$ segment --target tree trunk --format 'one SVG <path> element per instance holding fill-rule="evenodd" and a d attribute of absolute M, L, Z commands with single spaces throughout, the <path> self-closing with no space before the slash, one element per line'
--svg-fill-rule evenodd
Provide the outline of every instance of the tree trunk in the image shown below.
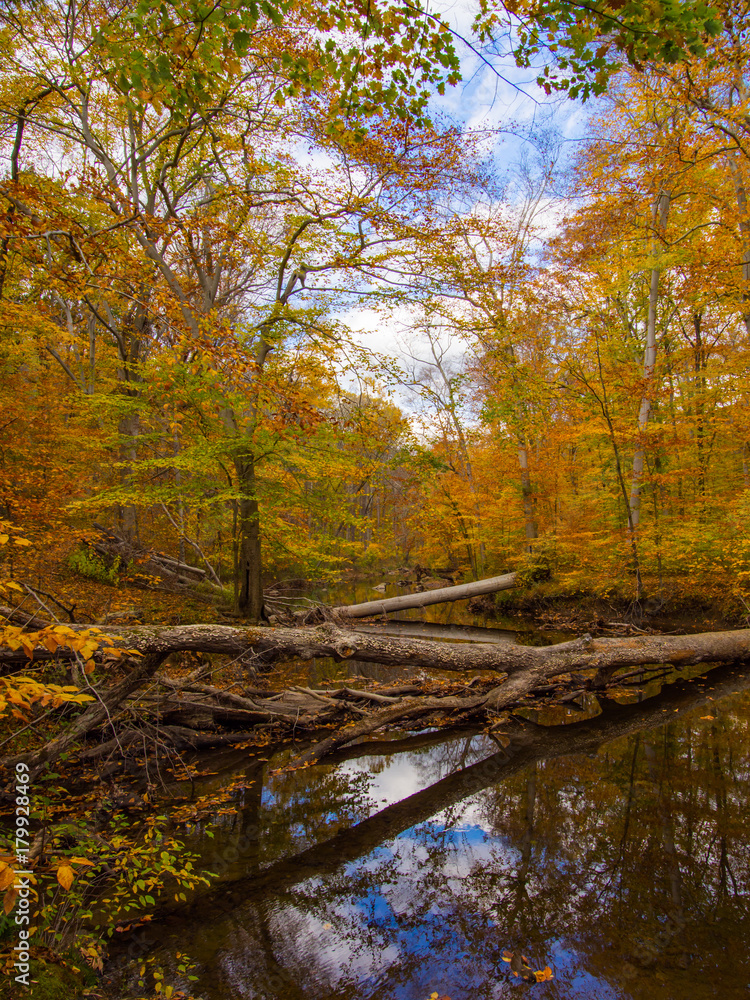
<path fill-rule="evenodd" d="M 132 488 L 133 482 L 133 472 L 138 460 L 137 451 L 137 444 L 140 431 L 138 412 L 130 412 L 119 419 L 118 430 L 121 437 L 120 452 L 121 471 L 120 476 L 122 485 L 126 488 Z M 117 508 L 117 523 L 120 534 L 131 545 L 137 544 L 139 538 L 137 508 L 134 504 L 119 504 Z"/>
<path fill-rule="evenodd" d="M 238 506 L 238 556 L 236 569 L 238 577 L 235 589 L 238 594 L 237 611 L 255 623 L 261 620 L 262 613 L 262 594 L 261 575 L 262 571 L 259 508 L 256 493 L 255 464 L 254 456 L 247 450 L 243 450 L 234 460 L 241 494 Z"/>
<path fill-rule="evenodd" d="M 512 588 L 516 581 L 517 573 L 510 573 L 502 576 L 475 581 L 465 584 L 379 600 L 375 600 L 355 605 L 334 607 L 335 614 L 347 617 L 358 618 L 379 615 L 389 612 L 424 607 L 435 604 L 456 601 Z"/>
<path fill-rule="evenodd" d="M 739 217 L 739 229 L 743 246 L 742 257 L 740 303 L 741 312 L 746 331 L 750 336 L 750 219 L 747 192 L 740 162 L 740 153 L 729 152 L 726 161 L 733 181 Z"/>
<path fill-rule="evenodd" d="M 655 368 L 656 354 L 656 325 L 659 283 L 661 270 L 660 264 L 657 260 L 652 268 L 651 273 L 647 329 L 647 339 L 644 360 L 644 389 L 638 417 L 638 446 L 634 455 L 630 503 L 630 514 L 631 530 L 636 531 L 639 525 L 641 504 L 641 486 L 645 457 L 645 435 L 651 409 L 651 397 L 653 393 L 651 385 Z M 660 238 L 665 232 L 671 197 L 670 193 L 662 190 L 654 205 L 654 225 Z M 655 239 L 655 253 L 657 247 Z"/>
<path fill-rule="evenodd" d="M 503 644 L 459 643 L 396 638 L 380 635 L 374 630 L 360 632 L 328 623 L 313 627 L 237 627 L 218 625 L 195 625 L 170 627 L 122 626 L 101 629 L 114 645 L 138 650 L 147 657 L 181 651 L 193 651 L 251 657 L 265 663 L 299 658 L 332 657 L 341 660 L 350 658 L 389 665 L 403 665 L 449 671 L 488 671 L 552 677 L 574 670 L 597 669 L 601 679 L 622 667 L 668 663 L 678 666 L 707 662 L 747 661 L 750 657 L 750 629 L 685 635 L 655 635 L 620 638 L 593 638 L 587 634 L 574 640 L 546 647 Z M 1 647 L 0 668 L 28 662 L 23 648 Z M 74 654 L 61 645 L 53 654 L 41 645 L 34 649 L 34 661 L 73 658 Z M 82 630 L 89 626 L 70 626 Z"/>
<path fill-rule="evenodd" d="M 528 460 L 528 448 L 525 441 L 520 441 L 518 448 L 519 463 L 521 474 L 522 496 L 525 526 L 526 552 L 530 554 L 533 550 L 533 542 L 538 536 L 538 530 L 536 520 L 536 514 Z"/>

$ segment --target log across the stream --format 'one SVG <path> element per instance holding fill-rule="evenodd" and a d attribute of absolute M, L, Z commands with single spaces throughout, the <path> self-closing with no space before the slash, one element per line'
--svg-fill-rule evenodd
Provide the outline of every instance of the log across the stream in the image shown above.
<path fill-rule="evenodd" d="M 227 742 L 237 742 L 237 727 L 248 734 L 256 724 L 288 725 L 297 733 L 333 725 L 335 731 L 297 758 L 296 763 L 313 763 L 325 754 L 392 723 L 436 712 L 458 715 L 492 713 L 515 705 L 532 692 L 550 688 L 605 689 L 620 668 L 746 661 L 750 658 L 750 630 L 684 635 L 653 635 L 622 638 L 594 638 L 589 635 L 547 647 L 506 644 L 460 644 L 378 635 L 375 629 L 356 631 L 330 622 L 314 627 L 237 627 L 213 625 L 120 627 L 100 630 L 112 645 L 140 653 L 124 678 L 108 686 L 98 681 L 96 699 L 66 731 L 30 758 L 34 769 L 57 758 L 88 734 L 100 733 L 100 740 L 122 750 L 118 740 L 139 725 L 144 732 L 157 720 L 159 740 L 173 739 L 174 745 L 185 745 L 190 729 L 197 730 L 196 746 L 209 730 L 230 724 L 235 731 L 225 733 Z M 167 655 L 180 651 L 227 654 L 255 668 L 281 660 L 329 657 L 486 675 L 479 683 L 459 681 L 449 690 L 426 680 L 420 692 L 382 690 L 362 694 L 348 689 L 322 691 L 301 687 L 280 693 L 246 689 L 238 695 L 199 683 L 200 677 L 178 679 L 157 675 Z M 41 644 L 34 648 L 34 660 L 71 659 L 76 655 L 69 647 L 59 646 L 54 653 Z M 0 648 L 0 666 L 11 671 L 27 658 L 23 646 L 16 650 Z M 149 693 L 148 686 L 156 683 L 164 693 Z M 587 679 L 570 673 L 587 670 Z"/>
<path fill-rule="evenodd" d="M 589 633 L 577 639 L 545 647 L 504 644 L 451 643 L 418 639 L 400 639 L 390 635 L 379 635 L 376 630 L 358 631 L 326 623 L 316 626 L 288 627 L 204 625 L 166 626 L 115 626 L 98 630 L 112 646 L 135 650 L 142 655 L 163 657 L 180 650 L 233 655 L 256 665 L 300 658 L 331 657 L 338 660 L 351 659 L 400 667 L 406 665 L 448 671 L 491 671 L 513 675 L 537 671 L 551 677 L 572 670 L 593 668 L 606 673 L 622 667 L 667 663 L 677 665 L 750 659 L 750 629 L 682 635 L 645 635 L 632 637 L 592 637 Z M 0 647 L 0 668 L 14 668 L 28 660 L 23 645 L 17 649 Z M 64 645 L 52 652 L 40 644 L 33 650 L 33 660 L 74 659 L 76 654 Z M 69 630 L 88 630 L 90 626 L 73 626 Z"/>

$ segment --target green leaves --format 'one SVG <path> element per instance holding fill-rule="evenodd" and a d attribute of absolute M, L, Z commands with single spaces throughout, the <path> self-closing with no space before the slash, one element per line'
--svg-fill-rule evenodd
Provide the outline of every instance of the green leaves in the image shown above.
<path fill-rule="evenodd" d="M 604 0 L 584 5 L 564 0 L 544 0 L 540 3 L 515 2 L 502 5 L 493 0 L 483 0 L 475 22 L 475 31 L 485 42 L 514 26 L 518 40 L 514 47 L 514 55 L 519 66 L 528 66 L 547 51 L 554 57 L 541 69 L 538 82 L 548 94 L 554 90 L 567 92 L 570 97 L 583 99 L 603 93 L 611 76 L 625 61 L 639 69 L 650 63 L 675 64 L 693 56 L 705 56 L 705 42 L 723 30 L 723 23 L 717 9 L 701 0 Z"/>
<path fill-rule="evenodd" d="M 115 82 L 131 104 L 142 106 L 151 103 L 168 106 L 174 116 L 186 116 L 211 103 L 238 77 L 254 73 L 257 66 L 280 72 L 285 80 L 278 92 L 281 100 L 300 94 L 332 90 L 333 102 L 345 116 L 376 113 L 384 107 L 401 118 L 422 117 L 431 88 L 458 81 L 460 64 L 447 27 L 418 6 L 407 2 L 360 1 L 342 6 L 323 0 L 313 7 L 292 4 L 286 0 L 229 0 L 213 6 L 187 0 L 167 4 L 161 0 L 142 0 L 131 13 L 101 25 L 94 44 L 110 82 Z"/>

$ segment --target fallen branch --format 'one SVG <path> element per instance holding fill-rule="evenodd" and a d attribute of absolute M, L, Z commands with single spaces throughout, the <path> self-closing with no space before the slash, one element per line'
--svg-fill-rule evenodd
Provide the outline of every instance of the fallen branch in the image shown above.
<path fill-rule="evenodd" d="M 293 767 L 313 762 L 326 754 L 388 724 L 433 712 L 496 712 L 512 706 L 556 677 L 585 669 L 595 676 L 568 678 L 567 689 L 604 689 L 619 668 L 657 664 L 685 665 L 706 662 L 744 661 L 750 658 L 750 630 L 680 636 L 667 635 L 593 639 L 590 635 L 544 648 L 507 644 L 456 644 L 409 639 L 345 630 L 330 623 L 315 627 L 281 628 L 204 625 L 165 627 L 128 626 L 103 630 L 113 644 L 140 651 L 143 656 L 120 683 L 98 694 L 99 701 L 84 711 L 65 733 L 30 759 L 31 771 L 56 758 L 90 732 L 112 721 L 112 711 L 143 687 L 169 653 L 184 650 L 252 657 L 265 662 L 296 658 L 327 657 L 463 672 L 489 671 L 508 678 L 472 695 L 405 697 L 373 712 L 361 705 L 405 694 L 405 688 L 366 693 L 352 689 L 324 694 L 307 687 L 252 699 L 183 678 L 164 699 L 147 692 L 134 700 L 147 713 L 169 723 L 185 723 L 199 730 L 229 724 L 251 727 L 261 723 L 279 723 L 313 729 L 339 712 L 352 712 L 363 717 L 352 726 L 334 732 L 291 763 Z M 73 658 L 73 651 L 59 646 L 54 654 L 41 645 L 34 650 L 34 659 Z M 0 648 L 0 666 L 25 662 L 24 651 Z"/>
<path fill-rule="evenodd" d="M 53 762 L 90 732 L 96 729 L 111 719 L 112 714 L 129 695 L 143 685 L 156 671 L 167 654 L 154 652 L 138 661 L 125 678 L 104 692 L 96 692 L 97 700 L 93 703 L 57 738 L 49 742 L 40 750 L 30 756 L 25 754 L 0 761 L 0 770 L 8 771 L 20 760 L 26 761 L 31 772 L 30 780 L 34 779 L 44 765 Z"/>
<path fill-rule="evenodd" d="M 313 764 L 329 753 L 379 729 L 386 725 L 432 711 L 468 711 L 485 705 L 495 694 L 495 688 L 489 695 L 485 694 L 467 698 L 455 697 L 429 697 L 404 699 L 402 703 L 397 706 L 380 710 L 361 722 L 338 731 L 315 745 L 291 761 L 284 770 Z"/>

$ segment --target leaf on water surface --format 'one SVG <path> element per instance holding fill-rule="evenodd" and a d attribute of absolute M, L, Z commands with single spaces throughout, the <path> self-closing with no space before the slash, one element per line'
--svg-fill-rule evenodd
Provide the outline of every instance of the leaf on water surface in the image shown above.
<path fill-rule="evenodd" d="M 551 969 L 548 965 L 542 970 L 532 970 L 529 964 L 527 957 L 519 952 L 513 952 L 507 949 L 503 949 L 502 961 L 509 963 L 514 976 L 519 977 L 529 982 L 543 982 L 551 980 L 554 977 Z"/>
<path fill-rule="evenodd" d="M 542 970 L 538 970 L 533 973 L 535 977 L 537 982 L 543 982 L 551 980 L 554 978 L 551 968 L 547 966 Z"/>

